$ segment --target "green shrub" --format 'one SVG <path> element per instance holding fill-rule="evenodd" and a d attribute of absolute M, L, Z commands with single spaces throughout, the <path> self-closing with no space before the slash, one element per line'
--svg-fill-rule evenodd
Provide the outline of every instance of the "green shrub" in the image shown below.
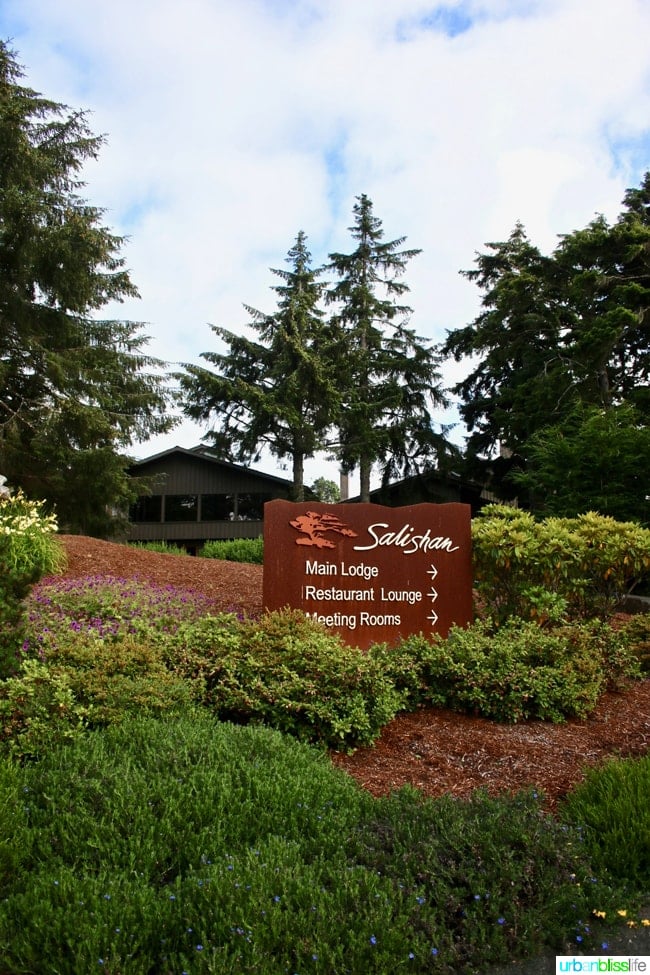
<path fill-rule="evenodd" d="M 592 711 L 604 690 L 639 675 L 636 662 L 616 633 L 604 623 L 568 625 L 550 630 L 542 629 L 535 623 L 514 619 L 495 630 L 488 621 L 480 621 L 466 628 L 452 627 L 447 639 L 412 637 L 405 641 L 400 652 L 406 664 L 410 653 L 417 662 L 417 702 L 449 707 L 501 721 L 514 722 L 535 718 L 559 722 L 571 716 L 584 717 Z"/>
<path fill-rule="evenodd" d="M 59 641 L 47 657 L 48 672 L 53 680 L 59 679 L 65 681 L 79 703 L 88 709 L 88 720 L 95 726 L 121 721 L 128 713 L 158 714 L 183 710 L 191 703 L 190 688 L 186 682 L 169 671 L 165 664 L 164 642 L 141 635 L 127 635 L 117 641 L 107 640 L 91 633 L 82 634 L 72 633 L 68 639 Z"/>
<path fill-rule="evenodd" d="M 263 537 L 255 539 L 214 540 L 206 542 L 200 552 L 201 557 L 246 563 L 263 564 Z"/>
<path fill-rule="evenodd" d="M 460 802 L 447 795 L 432 802 L 408 788 L 376 802 L 354 838 L 351 850 L 352 860 L 398 885 L 414 933 L 430 934 L 431 914 L 421 909 L 430 898 L 434 901 L 445 936 L 436 938 L 449 969 L 454 972 L 483 971 L 477 959 L 506 962 L 526 946 L 531 955 L 543 949 L 544 944 L 559 946 L 569 937 L 584 936 L 584 917 L 589 915 L 595 878 L 589 859 L 581 847 L 579 832 L 561 825 L 542 810 L 539 794 L 531 790 L 513 797 L 492 797 L 477 791 L 469 801 Z M 598 897 L 612 904 L 606 884 L 598 883 Z"/>
<path fill-rule="evenodd" d="M 632 616 L 623 626 L 621 632 L 623 637 L 627 640 L 630 650 L 636 657 L 643 673 L 650 673 L 650 612 Z"/>
<path fill-rule="evenodd" d="M 60 570 L 65 563 L 65 553 L 59 541 L 55 536 L 56 522 L 54 516 L 43 514 L 43 502 L 28 501 L 20 491 L 11 497 L 0 496 L 0 677 L 7 676 L 16 671 L 20 657 L 20 649 L 23 643 L 24 601 L 32 585 L 45 574 Z"/>
<path fill-rule="evenodd" d="M 605 871 L 622 882 L 635 885 L 641 893 L 647 894 L 650 867 L 650 754 L 640 758 L 612 759 L 602 766 L 588 771 L 585 780 L 569 794 L 561 809 L 562 820 L 578 825 L 582 829 L 585 848 L 596 869 Z"/>
<path fill-rule="evenodd" d="M 540 624 L 556 623 L 564 617 L 571 618 L 609 617 L 638 579 L 646 574 L 650 563 L 650 531 L 632 523 L 620 523 L 611 518 L 590 513 L 572 519 L 550 518 L 537 522 L 530 513 L 505 506 L 487 506 L 472 523 L 473 558 L 476 590 L 487 614 L 501 622 L 513 616 L 535 620 Z"/>
<path fill-rule="evenodd" d="M 36 758 L 62 742 L 72 740 L 83 733 L 89 714 L 89 710 L 77 700 L 68 674 L 54 672 L 38 660 L 24 660 L 18 673 L 0 683 L 0 752 L 19 759 Z"/>
<path fill-rule="evenodd" d="M 163 539 L 158 541 L 142 542 L 128 542 L 129 547 L 136 549 L 153 552 L 161 554 L 167 554 L 183 556 L 188 556 L 189 554 L 185 548 L 168 542 Z"/>
<path fill-rule="evenodd" d="M 191 681 L 200 699 L 222 718 L 237 722 L 260 721 L 304 740 L 335 748 L 351 748 L 374 741 L 383 727 L 401 707 L 404 698 L 394 688 L 380 661 L 353 648 L 298 611 L 284 610 L 267 614 L 257 621 L 239 621 L 229 613 L 183 626 L 175 639 L 172 665 L 177 673 Z"/>
<path fill-rule="evenodd" d="M 488 970 L 491 964 L 559 947 L 579 935 L 583 951 L 594 943 L 587 930 L 591 912 L 629 906 L 603 877 L 596 878 L 574 828 L 556 824 L 533 794 L 495 800 L 479 794 L 470 802 L 424 799 L 411 789 L 377 801 L 315 750 L 266 728 L 238 728 L 217 722 L 204 712 L 168 721 L 134 719 L 88 735 L 0 779 L 0 791 L 18 815 L 0 820 L 6 841 L 19 850 L 0 910 L 0 955 L 6 972 L 55 972 L 64 975 L 93 972 L 217 975 L 348 972 L 375 975 L 402 971 L 448 975 Z"/>

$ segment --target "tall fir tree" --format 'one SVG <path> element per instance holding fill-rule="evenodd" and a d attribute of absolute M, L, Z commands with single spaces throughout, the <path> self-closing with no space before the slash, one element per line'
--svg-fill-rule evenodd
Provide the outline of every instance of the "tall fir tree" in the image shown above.
<path fill-rule="evenodd" d="M 435 433 L 432 423 L 432 409 L 446 404 L 441 389 L 436 356 L 425 340 L 407 326 L 412 309 L 400 301 L 409 290 L 402 277 L 410 260 L 421 252 L 416 249 L 402 249 L 405 238 L 384 242 L 382 221 L 374 215 L 372 201 L 363 193 L 353 206 L 354 222 L 349 229 L 357 246 L 349 253 L 330 253 L 328 269 L 336 273 L 338 279 L 329 290 L 328 301 L 333 307 L 332 323 L 338 336 L 339 350 L 338 375 L 342 401 L 340 414 L 338 454 L 344 473 L 359 467 L 361 501 L 369 501 L 372 468 L 376 461 L 380 463 L 384 480 L 399 474 L 408 474 L 436 454 L 441 458 L 449 448 L 442 433 Z"/>
<path fill-rule="evenodd" d="M 84 185 L 78 177 L 83 164 L 97 156 L 104 140 L 91 134 L 84 112 L 73 111 L 20 84 L 24 73 L 9 45 L 0 41 L 0 373 L 0 470 L 14 487 L 55 504 L 61 524 L 69 530 L 105 535 L 116 523 L 107 511 L 126 507 L 135 490 L 126 472 L 131 459 L 121 452 L 135 441 L 171 427 L 160 363 L 142 353 L 147 340 L 136 323 L 99 319 L 98 313 L 107 303 L 138 295 L 120 256 L 123 240 L 101 225 L 103 213 L 78 195 Z"/>
<path fill-rule="evenodd" d="M 592 464 L 601 471 L 603 460 L 598 443 L 601 430 L 630 428 L 631 436 L 618 436 L 620 447 L 634 443 L 634 429 L 647 424 L 650 410 L 650 173 L 638 190 L 627 190 L 623 210 L 614 224 L 599 215 L 584 228 L 563 236 L 550 257 L 541 254 L 518 224 L 507 242 L 488 245 L 488 251 L 477 256 L 476 269 L 464 273 L 482 289 L 482 312 L 470 325 L 451 331 L 441 351 L 457 360 L 472 359 L 469 374 L 452 389 L 461 399 L 460 412 L 470 431 L 467 453 L 469 465 L 492 466 L 489 457 L 499 443 L 516 452 L 527 473 L 516 478 L 518 486 L 531 488 L 531 501 L 539 507 L 552 506 L 548 490 L 539 489 L 543 479 L 547 488 L 554 469 L 547 449 L 553 437 L 561 438 L 565 457 L 576 456 L 591 443 Z M 598 411 L 617 413 L 599 426 Z M 558 498 L 567 494 L 558 484 Z"/>
<path fill-rule="evenodd" d="M 488 454 L 501 444 L 516 452 L 537 427 L 541 416 L 545 421 L 562 403 L 566 390 L 563 319 L 563 301 L 554 285 L 555 274 L 552 263 L 530 242 L 522 225 L 518 223 L 507 240 L 487 244 L 487 251 L 477 255 L 476 268 L 462 273 L 482 290 L 482 311 L 470 325 L 451 331 L 442 348 L 443 354 L 459 361 L 466 358 L 473 360 L 473 369 L 452 391 L 461 398 L 460 413 L 470 433 L 468 452 L 471 457 Z"/>
<path fill-rule="evenodd" d="M 277 310 L 270 315 L 245 305 L 258 340 L 253 340 L 218 326 L 211 326 L 214 334 L 227 345 L 227 353 L 206 352 L 201 355 L 215 370 L 184 363 L 184 373 L 178 374 L 181 404 L 186 416 L 212 425 L 205 439 L 225 455 L 239 461 L 259 460 L 265 445 L 276 458 L 291 458 L 293 478 L 293 499 L 300 502 L 304 497 L 304 461 L 321 449 L 338 412 L 340 400 L 332 355 L 333 345 L 329 327 L 320 304 L 323 292 L 319 269 L 312 268 L 306 235 L 300 231 L 286 258 L 291 269 L 270 269 L 283 282 L 271 288 L 278 296 Z"/>

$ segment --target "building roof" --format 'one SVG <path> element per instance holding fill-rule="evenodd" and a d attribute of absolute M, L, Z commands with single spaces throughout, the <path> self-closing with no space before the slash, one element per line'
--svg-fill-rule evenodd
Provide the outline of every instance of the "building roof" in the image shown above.
<path fill-rule="evenodd" d="M 265 473 L 243 465 L 238 465 L 220 458 L 215 451 L 208 447 L 199 445 L 189 449 L 177 446 L 149 456 L 136 461 L 132 464 L 131 469 L 144 466 L 174 456 L 184 456 L 189 459 L 202 461 L 220 468 L 234 472 L 240 472 L 244 471 L 248 474 L 283 487 L 290 488 L 293 484 L 292 480 Z"/>

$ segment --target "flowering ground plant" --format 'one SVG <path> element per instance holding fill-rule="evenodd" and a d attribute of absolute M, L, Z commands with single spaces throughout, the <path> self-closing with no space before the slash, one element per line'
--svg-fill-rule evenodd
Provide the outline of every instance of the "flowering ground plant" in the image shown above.
<path fill-rule="evenodd" d="M 175 633 L 181 623 L 198 619 L 209 614 L 213 607 L 212 601 L 202 594 L 169 586 L 159 586 L 145 580 L 119 578 L 108 575 L 88 575 L 73 579 L 47 577 L 34 586 L 27 602 L 27 625 L 24 651 L 30 655 L 50 656 L 72 640 L 80 639 L 85 635 L 113 642 L 137 635 L 166 637 Z"/>

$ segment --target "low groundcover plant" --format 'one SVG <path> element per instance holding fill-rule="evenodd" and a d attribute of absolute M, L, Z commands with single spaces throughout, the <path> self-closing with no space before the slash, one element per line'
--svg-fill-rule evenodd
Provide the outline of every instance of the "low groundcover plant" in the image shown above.
<path fill-rule="evenodd" d="M 575 827 L 555 822 L 532 792 L 496 800 L 478 792 L 471 801 L 427 800 L 410 788 L 384 799 L 374 799 L 314 749 L 271 730 L 216 722 L 205 711 L 165 720 L 137 717 L 89 734 L 22 767 L 0 759 L 0 953 L 5 971 L 55 971 L 63 975 L 102 971 L 127 975 L 201 973 L 377 973 L 397 971 L 455 973 L 485 971 L 488 965 L 583 939 L 584 947 L 595 943 L 590 933 L 593 910 L 635 912 L 633 897 L 612 886 L 606 874 L 595 875 Z"/>

